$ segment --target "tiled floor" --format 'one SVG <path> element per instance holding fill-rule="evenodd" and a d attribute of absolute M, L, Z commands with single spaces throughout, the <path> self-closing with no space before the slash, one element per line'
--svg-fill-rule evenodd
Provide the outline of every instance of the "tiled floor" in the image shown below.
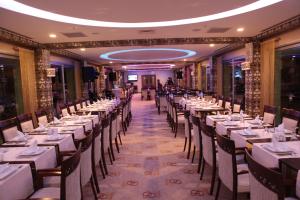
<path fill-rule="evenodd" d="M 108 166 L 109 175 L 104 179 L 98 174 L 101 193 L 98 195 L 98 199 L 128 200 L 153 199 L 167 200 L 204 199 L 213 199 L 213 196 L 208 195 L 210 179 L 210 171 L 207 166 L 205 179 L 200 181 L 197 171 L 197 164 L 191 164 L 191 161 L 186 159 L 186 153 L 183 152 L 184 139 L 182 130 L 178 137 L 175 139 L 166 121 L 166 114 L 158 115 L 157 110 L 153 101 L 141 101 L 137 94 L 133 99 L 132 107 L 133 119 L 127 132 L 125 137 L 122 137 L 123 143 L 120 154 L 116 153 L 116 160 L 113 165 Z M 85 188 L 84 193 L 85 199 L 92 199 L 91 188 Z M 220 199 L 228 199 L 223 196 L 228 196 L 228 192 L 224 192 L 224 187 Z"/>

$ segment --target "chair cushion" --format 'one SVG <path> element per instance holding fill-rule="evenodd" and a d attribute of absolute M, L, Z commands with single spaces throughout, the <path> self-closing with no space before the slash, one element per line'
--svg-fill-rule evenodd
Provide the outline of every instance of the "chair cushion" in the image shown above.
<path fill-rule="evenodd" d="M 53 198 L 60 199 L 60 188 L 54 187 L 45 187 L 47 188 L 42 188 L 35 192 L 30 198 Z"/>
<path fill-rule="evenodd" d="M 249 177 L 249 173 L 245 174 L 238 175 L 238 192 L 241 193 L 250 192 L 250 186 Z"/>
<path fill-rule="evenodd" d="M 43 183 L 44 187 L 58 187 L 58 188 L 60 187 L 61 177 L 59 176 L 48 176 L 50 177 L 46 177 L 43 179 Z"/>
<path fill-rule="evenodd" d="M 183 115 L 179 115 L 178 118 L 178 124 L 185 124 L 185 119 Z"/>
<path fill-rule="evenodd" d="M 249 171 L 248 165 L 246 164 L 238 164 L 237 167 L 237 171 L 238 173 L 242 171 Z"/>

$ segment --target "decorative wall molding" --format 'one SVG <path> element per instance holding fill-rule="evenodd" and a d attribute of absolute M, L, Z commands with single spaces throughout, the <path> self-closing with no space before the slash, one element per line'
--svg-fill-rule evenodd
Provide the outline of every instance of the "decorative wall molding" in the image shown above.
<path fill-rule="evenodd" d="M 14 32 L 1 27 L 0 28 L 0 41 L 6 42 L 9 43 L 26 48 L 32 49 L 34 49 L 32 50 L 41 48 L 45 49 L 46 48 L 45 45 L 42 44 L 34 41 L 29 37 Z M 53 49 L 50 52 L 57 55 L 66 57 L 71 58 L 77 60 L 83 60 L 83 57 L 79 55 L 69 51 L 62 49 L 57 49 L 59 50 Z"/>
<path fill-rule="evenodd" d="M 166 45 L 172 45 L 195 44 L 210 44 L 212 43 L 217 44 L 244 43 L 251 42 L 252 38 L 250 37 L 199 37 L 195 38 L 167 38 L 145 39 L 139 39 L 121 40 L 117 40 L 95 41 L 89 41 L 73 42 L 53 43 L 49 43 L 43 44 L 49 49 L 65 49 L 84 48 L 111 47 L 134 46 L 143 46 Z"/>

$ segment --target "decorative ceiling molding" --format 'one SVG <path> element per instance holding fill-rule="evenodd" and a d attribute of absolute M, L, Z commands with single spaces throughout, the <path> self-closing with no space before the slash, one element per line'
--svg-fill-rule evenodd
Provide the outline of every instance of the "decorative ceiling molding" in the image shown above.
<path fill-rule="evenodd" d="M 40 43 L 34 41 L 29 37 L 14 32 L 1 27 L 0 28 L 0 41 L 6 42 L 9 43 L 23 47 L 31 49 L 41 49 L 46 48 L 46 46 Z M 78 60 L 82 60 L 83 58 L 82 56 L 72 52 L 62 49 L 54 50 L 56 49 L 51 49 L 51 53 L 62 56 L 67 57 Z"/>
<path fill-rule="evenodd" d="M 282 22 L 272 26 L 264 30 L 259 34 L 257 36 L 253 37 L 253 40 L 260 41 L 266 40 L 273 37 L 277 36 L 281 34 L 295 29 L 300 27 L 300 15 L 298 15 Z"/>
<path fill-rule="evenodd" d="M 118 40 L 96 41 L 89 41 L 73 42 L 53 43 L 49 43 L 43 44 L 49 49 L 69 49 L 88 48 L 111 47 L 135 46 L 144 46 L 167 45 L 172 45 L 195 44 L 223 44 L 240 43 L 244 43 L 251 42 L 252 38 L 250 37 L 199 37 L 197 38 L 167 38 L 145 39 L 140 39 L 122 40 Z"/>

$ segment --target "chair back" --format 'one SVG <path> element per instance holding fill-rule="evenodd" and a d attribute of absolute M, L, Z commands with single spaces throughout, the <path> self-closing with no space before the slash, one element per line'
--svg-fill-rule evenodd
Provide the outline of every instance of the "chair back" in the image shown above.
<path fill-rule="evenodd" d="M 64 199 L 81 200 L 82 196 L 80 180 L 80 159 L 81 153 L 80 148 L 81 150 L 81 145 L 79 145 L 79 147 L 75 154 L 62 161 L 61 166 L 62 175 L 61 176 L 61 182 L 60 186 L 61 188 L 61 199 Z"/>
<path fill-rule="evenodd" d="M 248 151 L 246 151 L 246 158 L 248 163 L 248 167 L 250 172 L 250 192 L 251 200 L 266 200 L 264 199 L 273 200 L 283 200 L 285 192 L 284 189 L 285 188 L 283 182 L 284 182 L 282 176 L 279 172 L 273 170 L 265 167 L 259 163 L 255 161 Z"/>
<path fill-rule="evenodd" d="M 61 105 L 60 108 L 61 114 L 63 117 L 68 116 L 70 112 L 69 113 L 69 108 L 65 105 Z"/>
<path fill-rule="evenodd" d="M 117 111 L 113 111 L 115 112 L 112 112 L 110 120 L 110 128 L 109 128 L 110 130 L 111 138 L 114 139 L 117 137 L 117 128 L 116 130 L 117 122 Z"/>
<path fill-rule="evenodd" d="M 13 138 L 17 136 L 17 134 L 18 128 L 16 118 L 11 118 L 6 120 L 0 121 L 0 137 L 3 142 L 9 141 Z"/>
<path fill-rule="evenodd" d="M 84 139 L 81 140 L 81 163 L 80 161 L 81 168 L 81 185 L 84 186 L 88 183 L 92 175 L 92 160 L 94 155 L 93 152 L 92 143 L 93 145 L 93 135 L 92 131 L 89 131 Z"/>
<path fill-rule="evenodd" d="M 35 114 L 37 122 L 42 124 L 45 125 L 49 123 L 49 119 L 48 119 L 46 110 L 40 109 L 42 110 L 39 110 L 35 111 Z"/>
<path fill-rule="evenodd" d="M 220 99 L 218 101 L 218 106 L 223 107 L 223 101 L 224 100 Z"/>
<path fill-rule="evenodd" d="M 110 132 L 109 133 L 110 123 L 110 117 L 112 116 L 108 115 L 107 117 L 102 120 L 102 136 L 101 140 L 102 138 L 102 143 L 104 151 L 107 151 L 109 146 L 109 142 L 110 136 L 109 138 Z"/>
<path fill-rule="evenodd" d="M 96 164 L 99 163 L 99 162 L 101 158 L 101 126 L 98 124 L 97 123 L 93 129 L 94 141 L 94 159 Z"/>
<path fill-rule="evenodd" d="M 75 106 L 76 110 L 79 111 L 82 107 L 82 102 L 80 101 L 76 101 Z"/>
<path fill-rule="evenodd" d="M 186 111 L 184 112 L 185 124 L 185 136 L 186 138 L 190 138 L 191 136 L 191 128 L 190 115 L 190 111 Z"/>
<path fill-rule="evenodd" d="M 283 123 L 285 128 L 292 131 L 295 131 L 296 128 L 299 127 L 300 119 L 300 111 L 295 111 L 297 110 L 283 108 L 282 111 L 282 123 Z"/>
<path fill-rule="evenodd" d="M 76 105 L 74 104 L 69 104 L 68 107 L 70 115 L 71 114 L 76 113 Z"/>
<path fill-rule="evenodd" d="M 242 101 L 240 100 L 235 100 L 233 104 L 233 113 L 239 113 L 241 109 L 241 107 Z"/>
<path fill-rule="evenodd" d="M 234 141 L 233 141 L 226 137 L 217 134 L 217 142 L 219 147 L 218 150 L 218 165 L 219 171 L 218 169 L 219 177 L 220 179 L 225 186 L 232 191 L 234 186 L 237 186 L 237 170 L 236 161 L 235 146 Z"/>
<path fill-rule="evenodd" d="M 192 122 L 193 130 L 194 136 L 193 134 L 196 149 L 198 150 L 202 150 L 202 143 L 200 122 L 200 118 L 192 115 Z"/>
<path fill-rule="evenodd" d="M 210 126 L 207 126 L 205 123 L 201 122 L 200 121 L 201 131 L 202 143 L 203 153 L 203 157 L 206 162 L 207 163 L 211 166 L 216 166 L 216 154 L 215 139 L 214 139 L 216 134 L 214 128 Z"/>
<path fill-rule="evenodd" d="M 19 115 L 16 117 L 19 127 L 19 129 L 23 132 L 31 132 L 35 127 L 33 121 L 33 119 L 31 113 L 27 113 L 29 114 L 23 114 Z"/>
<path fill-rule="evenodd" d="M 266 106 L 264 106 L 263 121 L 264 123 L 268 123 L 269 124 L 274 125 L 275 118 L 277 110 L 277 108 L 273 106 L 264 105 Z"/>

